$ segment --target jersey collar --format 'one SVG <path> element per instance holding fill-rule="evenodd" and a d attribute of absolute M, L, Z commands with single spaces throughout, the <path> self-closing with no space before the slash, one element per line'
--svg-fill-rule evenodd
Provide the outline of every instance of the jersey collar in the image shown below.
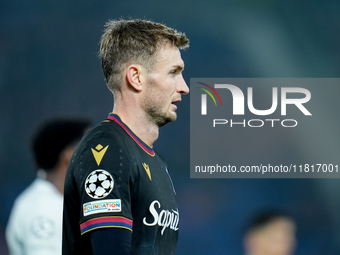
<path fill-rule="evenodd" d="M 111 113 L 110 113 L 108 117 L 108 119 L 115 121 L 118 124 L 124 129 L 139 146 L 147 153 L 152 156 L 156 155 L 155 154 L 155 153 L 152 147 L 151 147 L 142 140 L 126 125 L 120 118 L 117 114 Z"/>

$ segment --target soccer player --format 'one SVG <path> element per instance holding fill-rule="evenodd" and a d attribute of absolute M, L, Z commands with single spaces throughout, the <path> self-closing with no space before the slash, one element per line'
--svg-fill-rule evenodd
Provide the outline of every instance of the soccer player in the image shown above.
<path fill-rule="evenodd" d="M 247 231 L 244 240 L 244 246 L 246 251 L 246 255 L 291 255 L 294 253 L 296 242 L 295 231 L 296 233 L 296 225 L 294 219 L 289 215 L 285 213 L 281 212 L 269 212 L 269 211 L 261 214 L 254 218 Z"/>
<path fill-rule="evenodd" d="M 89 125 L 89 121 L 81 119 L 71 119 L 59 118 L 47 121 L 38 130 L 33 139 L 33 150 L 36 163 L 38 169 L 38 175 L 31 185 L 24 190 L 15 201 L 6 229 L 6 237 L 9 250 L 11 255 L 60 255 L 62 248 L 62 209 L 63 203 L 62 195 L 64 187 L 64 182 L 67 166 L 72 155 L 76 145 L 84 134 Z"/>
<path fill-rule="evenodd" d="M 66 177 L 64 199 L 63 244 L 63 254 L 115 254 L 119 255 L 136 254 L 140 255 L 175 254 L 177 245 L 179 216 L 175 191 L 164 159 L 156 153 L 152 145 L 158 137 L 160 127 L 176 119 L 177 103 L 181 101 L 181 96 L 188 93 L 189 89 L 182 76 L 184 65 L 179 49 L 188 48 L 188 40 L 184 34 L 158 23 L 144 20 L 121 20 L 108 22 L 101 40 L 100 53 L 103 71 L 108 87 L 114 96 L 114 107 L 108 118 L 94 128 L 82 139 L 71 160 Z"/>

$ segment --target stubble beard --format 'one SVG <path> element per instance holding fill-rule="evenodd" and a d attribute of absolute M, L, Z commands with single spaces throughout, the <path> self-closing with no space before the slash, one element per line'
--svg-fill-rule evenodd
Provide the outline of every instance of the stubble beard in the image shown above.
<path fill-rule="evenodd" d="M 159 101 L 156 99 L 153 99 L 149 100 L 145 100 L 144 105 L 144 109 L 147 116 L 147 117 L 151 123 L 153 123 L 159 127 L 161 127 L 170 122 L 174 121 L 178 118 L 177 117 L 176 113 L 172 114 L 169 112 L 165 112 L 158 106 L 160 105 L 155 102 Z"/>
<path fill-rule="evenodd" d="M 168 123 L 176 120 L 177 119 L 177 115 L 175 112 L 171 113 L 168 107 L 165 111 L 164 109 L 163 111 L 162 98 L 154 89 L 157 85 L 155 85 L 151 80 L 150 82 L 150 88 L 147 94 L 148 95 L 143 101 L 144 110 L 149 121 L 159 127 L 161 127 Z"/>

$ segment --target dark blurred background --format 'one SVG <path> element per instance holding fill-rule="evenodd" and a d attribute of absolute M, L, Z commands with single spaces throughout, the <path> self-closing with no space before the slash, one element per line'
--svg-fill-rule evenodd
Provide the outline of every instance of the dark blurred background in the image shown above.
<path fill-rule="evenodd" d="M 112 109 L 112 97 L 105 84 L 97 54 L 104 23 L 109 19 L 128 18 L 144 18 L 164 23 L 186 33 L 191 41 L 191 47 L 181 55 L 186 64 L 184 77 L 189 85 L 190 78 L 211 77 L 275 77 L 279 78 L 294 77 L 340 77 L 340 1 L 334 0 L 236 0 L 224 1 L 220 0 L 158 1 L 153 0 L 137 1 L 99 1 L 1 0 L 0 5 L 0 200 L 1 204 L 0 223 L 0 254 L 8 254 L 4 236 L 5 227 L 14 200 L 35 177 L 30 144 L 31 135 L 39 124 L 46 119 L 55 116 L 75 116 L 90 117 L 95 124 L 104 119 Z M 242 231 L 249 219 L 262 209 L 281 209 L 291 212 L 297 221 L 298 231 L 298 243 L 296 255 L 327 255 L 340 254 L 340 179 L 189 179 L 189 96 L 185 96 L 179 107 L 177 121 L 162 128 L 159 139 L 154 146 L 166 159 L 177 191 L 181 216 L 178 255 L 199 254 L 243 254 L 242 241 Z M 339 147 L 339 117 L 335 108 L 334 114 L 325 115 L 324 124 L 316 133 L 322 135 L 329 144 L 319 149 L 330 151 Z M 308 158 L 317 156 L 308 154 L 308 146 L 301 144 L 293 149 L 294 156 L 308 162 Z M 334 97 L 340 94 L 340 86 L 331 93 Z M 251 143 L 248 138 L 246 142 L 240 138 L 240 144 Z M 273 145 L 268 141 L 262 141 L 264 146 Z M 287 150 L 287 158 L 293 151 Z"/>

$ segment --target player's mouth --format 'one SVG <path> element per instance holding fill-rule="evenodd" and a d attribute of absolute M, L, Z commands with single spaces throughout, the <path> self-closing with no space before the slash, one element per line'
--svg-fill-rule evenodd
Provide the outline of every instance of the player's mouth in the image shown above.
<path fill-rule="evenodd" d="M 176 100 L 171 103 L 172 106 L 176 109 L 177 109 L 176 103 L 180 102 L 182 100 L 180 99 L 178 100 Z"/>

